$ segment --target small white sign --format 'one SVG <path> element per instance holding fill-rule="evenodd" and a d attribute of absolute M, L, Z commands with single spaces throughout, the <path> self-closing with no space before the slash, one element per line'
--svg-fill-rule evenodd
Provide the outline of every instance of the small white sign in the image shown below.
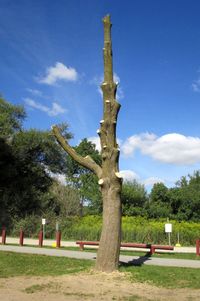
<path fill-rule="evenodd" d="M 172 233 L 172 224 L 168 223 L 169 224 L 165 224 L 165 233 Z"/>
<path fill-rule="evenodd" d="M 46 219 L 44 218 L 42 218 L 42 225 L 45 225 L 46 223 Z"/>

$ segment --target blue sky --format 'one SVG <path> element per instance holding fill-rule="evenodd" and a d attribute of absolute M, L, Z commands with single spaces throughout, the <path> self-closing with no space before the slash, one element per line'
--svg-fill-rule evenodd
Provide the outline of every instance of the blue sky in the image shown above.
<path fill-rule="evenodd" d="M 97 136 L 96 131 L 102 118 L 102 97 L 98 90 L 103 74 L 103 26 L 101 20 L 103 16 L 109 13 L 113 24 L 112 31 L 114 71 L 119 82 L 118 98 L 122 106 L 120 112 L 118 122 L 118 136 L 121 148 L 120 169 L 127 179 L 136 178 L 148 188 L 156 181 L 162 181 L 168 186 L 172 186 L 180 177 L 200 168 L 200 20 L 199 16 L 200 4 L 198 0 L 189 1 L 181 0 L 168 1 L 160 0 L 121 1 L 117 0 L 62 0 L 56 1 L 48 0 L 0 0 L 0 93 L 10 102 L 24 105 L 28 114 L 25 124 L 25 128 L 49 129 L 51 125 L 65 121 L 70 124 L 70 129 L 75 135 L 72 145 L 78 144 L 81 139 L 86 137 L 96 142 Z"/>

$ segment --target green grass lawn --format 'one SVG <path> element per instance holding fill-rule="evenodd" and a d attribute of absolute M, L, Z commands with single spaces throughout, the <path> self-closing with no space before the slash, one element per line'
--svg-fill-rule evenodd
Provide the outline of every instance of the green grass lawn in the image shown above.
<path fill-rule="evenodd" d="M 85 271 L 89 271 L 93 266 L 95 262 L 88 260 L 81 260 L 63 257 L 53 257 L 41 255 L 31 255 L 0 251 L 0 277 L 3 278 L 23 275 L 36 276 L 45 276 L 49 275 L 54 276 Z M 172 288 L 196 288 L 200 289 L 200 283 L 199 279 L 200 275 L 200 269 L 167 267 L 149 266 L 142 265 L 142 266 L 121 266 L 119 271 L 127 273 L 127 278 L 135 282 L 146 282 L 158 286 Z"/>
<path fill-rule="evenodd" d="M 200 274 L 200 269 L 185 268 L 167 267 L 153 266 L 149 266 L 141 265 L 143 266 L 127 267 L 121 267 L 120 270 L 124 272 L 130 272 L 130 277 L 131 281 L 138 282 L 147 283 L 152 284 L 159 287 L 174 288 L 191 288 L 200 289 L 200 280 L 199 282 Z"/>
<path fill-rule="evenodd" d="M 0 277 L 9 277 L 23 275 L 41 276 L 52 275 L 56 275 L 54 276 L 65 274 L 74 273 L 87 270 L 92 267 L 93 263 L 91 260 L 82 260 L 74 259 L 63 257 L 54 257 L 42 255 L 38 255 L 24 254 L 8 252 L 0 251 Z"/>

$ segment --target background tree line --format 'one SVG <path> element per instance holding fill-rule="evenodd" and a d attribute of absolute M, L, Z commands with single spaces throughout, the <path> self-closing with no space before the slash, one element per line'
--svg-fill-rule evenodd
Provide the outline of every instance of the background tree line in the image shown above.
<path fill-rule="evenodd" d="M 40 216 L 51 216 L 63 218 L 69 216 L 98 215 L 102 213 L 102 206 L 101 195 L 99 190 L 96 176 L 92 173 L 79 165 L 70 157 L 64 153 L 49 131 L 45 131 L 32 129 L 27 130 L 23 128 L 23 122 L 26 117 L 26 112 L 22 106 L 12 104 L 0 97 L 0 226 L 5 225 L 11 227 L 16 220 L 23 219 L 33 215 Z M 193 175 L 185 176 L 180 179 L 173 188 L 168 188 L 162 183 L 158 183 L 154 185 L 150 193 L 148 194 L 143 184 L 137 182 L 136 180 L 124 182 L 122 192 L 122 205 L 123 215 L 132 216 L 142 216 L 148 218 L 163 218 L 168 217 L 172 219 L 190 221 L 188 220 L 200 221 L 200 172 L 196 171 Z M 98 164 L 101 160 L 99 152 L 95 149 L 95 145 L 86 139 L 83 139 L 75 148 L 77 152 L 83 156 L 89 154 Z M 67 124 L 61 124 L 60 128 L 67 139 L 71 139 L 73 135 L 69 132 L 69 128 Z M 57 179 L 60 174 L 65 175 L 66 179 L 65 185 L 60 183 Z"/>

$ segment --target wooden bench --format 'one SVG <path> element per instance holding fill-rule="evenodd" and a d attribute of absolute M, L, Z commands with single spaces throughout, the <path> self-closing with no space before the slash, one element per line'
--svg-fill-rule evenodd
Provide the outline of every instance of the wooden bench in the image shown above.
<path fill-rule="evenodd" d="M 165 245 L 156 245 L 152 244 L 134 243 L 121 243 L 121 247 L 138 248 L 143 248 L 148 249 L 150 250 L 150 254 L 154 254 L 156 250 L 170 250 L 170 251 L 174 250 L 174 248 L 173 246 Z M 91 246 L 98 246 L 99 244 L 99 242 L 97 241 L 76 241 L 76 245 L 77 243 L 79 245 L 81 250 L 84 250 L 84 246 L 86 245 Z"/>

